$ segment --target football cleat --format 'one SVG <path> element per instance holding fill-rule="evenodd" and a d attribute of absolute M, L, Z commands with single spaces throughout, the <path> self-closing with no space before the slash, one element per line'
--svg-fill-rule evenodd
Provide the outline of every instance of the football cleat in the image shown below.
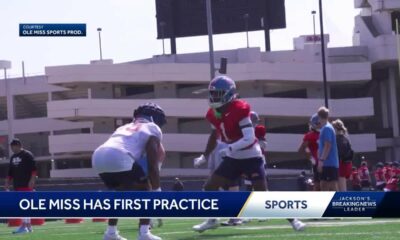
<path fill-rule="evenodd" d="M 136 239 L 141 240 L 163 240 L 160 237 L 153 235 L 150 231 L 145 234 L 139 234 L 138 238 Z"/>
<path fill-rule="evenodd" d="M 297 219 L 294 219 L 291 223 L 292 226 L 295 231 L 303 231 L 305 229 L 306 225 L 306 224 Z"/>
<path fill-rule="evenodd" d="M 120 234 L 119 236 L 119 232 L 109 233 L 106 232 L 103 237 L 103 240 L 127 240 L 127 239 L 123 237 Z"/>
<path fill-rule="evenodd" d="M 193 230 L 198 232 L 201 233 L 207 230 L 211 229 L 215 229 L 217 228 L 219 224 L 217 219 L 207 219 L 209 220 L 205 220 L 203 223 L 193 226 Z"/>
<path fill-rule="evenodd" d="M 221 223 L 221 226 L 236 226 L 241 225 L 243 224 L 243 220 L 238 218 L 232 218 L 226 221 Z"/>
<path fill-rule="evenodd" d="M 13 230 L 13 234 L 24 234 L 29 233 L 29 232 L 28 228 L 24 227 L 21 227 L 17 228 L 14 232 Z"/>

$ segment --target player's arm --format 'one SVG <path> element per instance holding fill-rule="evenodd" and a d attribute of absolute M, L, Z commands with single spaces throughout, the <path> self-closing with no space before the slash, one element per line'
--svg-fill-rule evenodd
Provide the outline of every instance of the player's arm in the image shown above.
<path fill-rule="evenodd" d="M 217 144 L 217 131 L 214 129 L 212 129 L 212 131 L 210 135 L 209 136 L 204 154 L 205 158 L 208 158 L 211 153 L 215 148 Z"/>
<path fill-rule="evenodd" d="M 254 142 L 256 138 L 254 129 L 251 121 L 250 116 L 244 118 L 239 122 L 239 126 L 241 130 L 243 137 L 237 141 L 233 143 L 228 146 L 229 151 L 238 151 L 246 148 L 254 144 Z"/>
<path fill-rule="evenodd" d="M 211 133 L 209 136 L 207 143 L 206 148 L 203 154 L 200 156 L 194 159 L 194 167 L 197 168 L 207 162 L 207 160 L 212 152 L 215 148 L 217 144 L 217 133 L 216 129 L 213 128 Z"/>
<path fill-rule="evenodd" d="M 160 141 L 157 137 L 153 136 L 151 136 L 148 141 L 146 145 L 146 151 L 148 163 L 148 170 L 150 183 L 152 187 L 152 190 L 155 190 L 160 189 L 160 185 L 159 164 L 159 151 Z"/>
<path fill-rule="evenodd" d="M 304 140 L 300 145 L 298 149 L 298 152 L 301 153 L 306 153 L 306 150 L 308 146 L 308 141 Z"/>
<path fill-rule="evenodd" d="M 27 159 L 28 157 L 28 166 L 31 173 L 31 175 L 29 183 L 29 188 L 34 189 L 37 173 L 36 163 L 32 154 L 28 154 Z"/>

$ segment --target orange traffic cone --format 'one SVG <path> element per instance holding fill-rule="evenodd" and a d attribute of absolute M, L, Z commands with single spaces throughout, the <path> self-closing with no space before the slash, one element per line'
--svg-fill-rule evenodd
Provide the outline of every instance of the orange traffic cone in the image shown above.
<path fill-rule="evenodd" d="M 8 227 L 18 227 L 22 225 L 22 219 L 8 219 Z"/>
<path fill-rule="evenodd" d="M 83 219 L 79 218 L 81 219 L 65 219 L 65 223 L 68 224 L 78 224 L 83 222 L 85 220 Z"/>
<path fill-rule="evenodd" d="M 106 222 L 109 220 L 105 218 L 94 218 L 93 217 L 92 222 Z"/>
<path fill-rule="evenodd" d="M 36 226 L 40 226 L 45 224 L 45 219 L 41 218 L 33 218 L 35 219 L 31 219 L 31 224 Z"/>

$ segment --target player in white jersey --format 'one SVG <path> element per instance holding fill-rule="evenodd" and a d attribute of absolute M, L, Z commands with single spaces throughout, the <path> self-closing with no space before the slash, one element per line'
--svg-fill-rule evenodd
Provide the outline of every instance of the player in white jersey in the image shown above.
<path fill-rule="evenodd" d="M 92 166 L 98 172 L 100 177 L 108 189 L 118 191 L 160 191 L 159 164 L 164 156 L 163 149 L 161 142 L 162 138 L 161 128 L 166 122 L 165 112 L 157 105 L 152 103 L 148 103 L 138 107 L 134 112 L 134 117 L 133 122 L 120 127 L 111 135 L 109 139 L 95 150 L 92 157 Z M 140 219 L 139 224 L 139 240 L 160 240 L 160 238 L 151 234 L 150 230 L 149 219 Z M 127 240 L 120 236 L 117 230 L 117 225 L 118 219 L 109 219 L 107 230 L 104 235 L 104 240 Z"/>

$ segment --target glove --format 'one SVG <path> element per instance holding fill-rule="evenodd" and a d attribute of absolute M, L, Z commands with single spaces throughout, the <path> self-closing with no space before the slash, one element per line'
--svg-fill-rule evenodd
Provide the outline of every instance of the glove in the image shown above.
<path fill-rule="evenodd" d="M 207 160 L 203 154 L 201 156 L 194 159 L 194 166 L 195 168 L 199 168 L 199 167 L 207 162 Z"/>

